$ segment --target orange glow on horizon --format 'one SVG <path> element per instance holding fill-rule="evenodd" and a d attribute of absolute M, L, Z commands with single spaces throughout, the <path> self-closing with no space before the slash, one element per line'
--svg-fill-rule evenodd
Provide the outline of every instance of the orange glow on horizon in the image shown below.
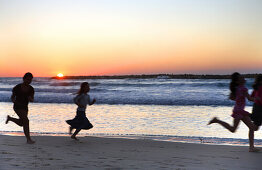
<path fill-rule="evenodd" d="M 56 3 L 40 1 L 35 3 L 8 2 L 0 5 L 0 77 L 22 77 L 28 70 L 36 77 L 54 77 L 62 79 L 62 75 L 73 76 L 104 75 L 145 74 L 169 73 L 173 74 L 186 73 L 225 73 L 229 74 L 233 71 L 262 72 L 262 51 L 261 47 L 262 38 L 260 29 L 262 25 L 260 21 L 262 1 L 250 2 L 239 2 L 223 0 L 216 0 L 211 3 L 204 3 L 176 1 L 149 1 L 106 1 L 102 3 L 83 1 L 76 3 L 66 3 L 61 0 L 57 0 Z"/>

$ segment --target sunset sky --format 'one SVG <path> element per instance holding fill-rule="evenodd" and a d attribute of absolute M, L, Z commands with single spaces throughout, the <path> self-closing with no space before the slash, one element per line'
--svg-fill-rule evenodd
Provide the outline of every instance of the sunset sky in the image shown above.
<path fill-rule="evenodd" d="M 53 76 L 60 72 L 66 75 L 108 75 L 169 73 L 178 74 L 182 73 L 205 74 L 229 74 L 236 70 L 242 73 L 262 73 L 262 0 L 256 0 L 91 0 L 0 0 L 0 76 L 21 76 L 26 72 L 30 71 L 36 76 Z"/>

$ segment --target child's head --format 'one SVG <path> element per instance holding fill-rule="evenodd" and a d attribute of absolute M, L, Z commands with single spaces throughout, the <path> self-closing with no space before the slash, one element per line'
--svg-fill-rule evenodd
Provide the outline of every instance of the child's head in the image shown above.
<path fill-rule="evenodd" d="M 237 72 L 233 73 L 231 76 L 230 91 L 230 97 L 228 97 L 232 100 L 235 100 L 236 94 L 236 90 L 237 86 L 242 85 L 245 83 L 245 80 L 243 76 L 242 76 Z"/>
<path fill-rule="evenodd" d="M 82 84 L 81 82 L 80 90 L 79 88 L 78 94 L 81 94 L 89 92 L 90 89 L 89 86 L 88 82 L 83 82 Z"/>
<path fill-rule="evenodd" d="M 28 72 L 23 76 L 23 80 L 25 84 L 30 84 L 32 81 L 33 77 L 32 73 Z"/>
<path fill-rule="evenodd" d="M 253 85 L 253 89 L 256 90 L 258 90 L 258 87 L 261 86 L 262 86 L 262 74 L 260 74 L 256 76 L 255 81 Z"/>
<path fill-rule="evenodd" d="M 237 82 L 240 76 L 240 73 L 236 72 L 232 74 L 231 77 L 231 82 Z"/>
<path fill-rule="evenodd" d="M 240 73 L 236 72 L 232 74 L 231 77 L 231 82 L 234 82 L 238 87 L 238 85 L 242 85 L 245 84 L 246 80 L 245 79 Z"/>

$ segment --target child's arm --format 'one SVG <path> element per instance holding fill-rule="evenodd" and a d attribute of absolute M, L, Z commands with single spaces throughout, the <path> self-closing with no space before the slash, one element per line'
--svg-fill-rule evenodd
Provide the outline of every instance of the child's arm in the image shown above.
<path fill-rule="evenodd" d="M 14 104 L 16 100 L 17 87 L 16 85 L 12 90 L 12 92 L 11 99 Z"/>
<path fill-rule="evenodd" d="M 248 93 L 249 92 L 245 91 L 244 94 L 249 101 L 253 101 L 253 102 L 257 99 L 255 97 L 251 97 Z"/>
<path fill-rule="evenodd" d="M 12 93 L 11 98 L 12 102 L 15 103 L 16 97 L 14 93 Z"/>
<path fill-rule="evenodd" d="M 93 105 L 96 101 L 96 99 L 92 99 L 94 100 L 88 105 Z"/>
<path fill-rule="evenodd" d="M 34 89 L 32 89 L 32 91 L 29 97 L 28 96 L 28 100 L 31 102 L 34 102 Z"/>
<path fill-rule="evenodd" d="M 77 106 L 81 107 L 85 107 L 81 104 L 80 103 L 81 96 L 79 95 L 74 98 L 74 102 Z"/>
<path fill-rule="evenodd" d="M 261 87 L 258 91 L 258 98 L 260 99 L 258 99 L 260 104 L 262 104 L 262 91 Z"/>
<path fill-rule="evenodd" d="M 34 102 L 34 96 L 29 96 L 28 99 L 30 102 Z"/>

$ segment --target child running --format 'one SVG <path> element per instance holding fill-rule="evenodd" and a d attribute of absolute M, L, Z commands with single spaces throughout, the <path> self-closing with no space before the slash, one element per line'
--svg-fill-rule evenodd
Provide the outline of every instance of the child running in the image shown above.
<path fill-rule="evenodd" d="M 10 121 L 14 122 L 15 123 L 19 126 L 22 126 L 24 131 L 25 136 L 27 140 L 27 144 L 33 144 L 36 142 L 31 139 L 29 126 L 28 111 L 28 106 L 29 102 L 33 102 L 34 100 L 34 88 L 30 85 L 32 81 L 33 77 L 32 73 L 29 72 L 25 74 L 23 78 L 23 83 L 21 83 L 17 85 L 13 88 L 12 93 L 11 99 L 13 103 L 14 103 L 13 108 L 16 114 L 18 115 L 19 119 L 12 117 L 8 115 L 7 117 L 6 124 Z"/>
<path fill-rule="evenodd" d="M 260 100 L 255 100 L 253 105 L 252 114 L 250 116 L 251 119 L 255 125 L 255 131 L 258 130 L 259 126 L 261 126 L 262 122 L 262 100 L 261 102 L 262 96 L 262 76 L 261 74 L 257 76 L 256 75 L 255 83 L 254 81 L 253 87 L 253 91 L 251 97 L 253 97 L 258 99 Z M 251 130 L 249 133 L 252 133 L 249 135 L 254 135 L 254 131 Z"/>
<path fill-rule="evenodd" d="M 233 133 L 235 132 L 241 120 L 244 122 L 249 129 L 250 130 L 249 135 L 249 152 L 256 152 L 260 151 L 258 149 L 254 147 L 254 135 L 252 137 L 252 133 L 254 134 L 254 130 L 256 129 L 255 125 L 252 122 L 249 116 L 250 114 L 246 111 L 244 110 L 246 101 L 245 100 L 246 98 L 251 101 L 252 101 L 256 100 L 248 94 L 248 89 L 244 86 L 246 81 L 245 80 L 243 76 L 236 72 L 231 75 L 230 91 L 231 91 L 230 95 L 230 99 L 235 101 L 235 105 L 233 110 L 233 114 L 231 115 L 234 119 L 233 122 L 233 126 L 232 126 L 225 122 L 218 119 L 219 118 L 214 117 L 208 124 L 209 125 L 213 123 L 217 123 L 221 125 L 228 130 Z"/>
<path fill-rule="evenodd" d="M 83 82 L 80 87 L 80 89 L 77 94 L 78 94 L 74 99 L 74 103 L 78 106 L 75 118 L 71 120 L 69 120 L 65 121 L 70 125 L 69 130 L 69 134 L 73 135 L 70 137 L 73 139 L 78 140 L 76 137 L 76 136 L 82 129 L 86 129 L 87 130 L 92 128 L 93 126 L 89 121 L 86 116 L 86 114 L 85 112 L 87 104 L 92 105 L 97 101 L 94 98 L 92 102 L 90 101 L 90 97 L 87 93 L 89 92 L 90 88 L 88 82 Z M 76 129 L 74 133 L 73 134 L 72 133 L 73 128 L 74 129 Z"/>

